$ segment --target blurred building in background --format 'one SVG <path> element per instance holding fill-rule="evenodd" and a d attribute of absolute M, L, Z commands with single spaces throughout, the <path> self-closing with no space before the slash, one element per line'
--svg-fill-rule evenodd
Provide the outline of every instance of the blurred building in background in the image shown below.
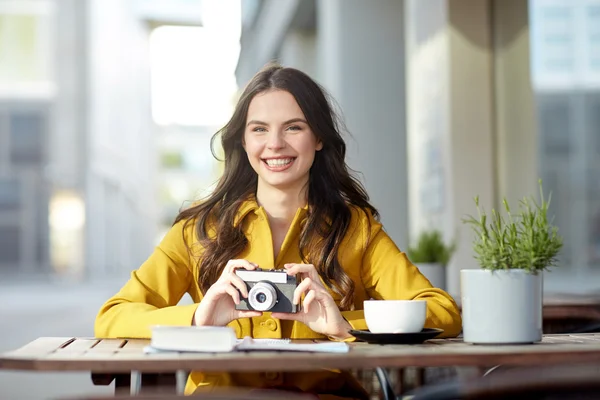
<path fill-rule="evenodd" d="M 551 210 L 565 240 L 559 267 L 547 275 L 544 286 L 551 291 L 598 290 L 600 269 L 600 0 L 220 0 L 0 0 L 0 273 L 48 272 L 79 276 L 127 273 L 143 262 L 182 206 L 208 192 L 220 172 L 209 148 L 210 137 L 229 117 L 239 89 L 271 59 L 303 70 L 320 82 L 334 98 L 348 129 L 348 161 L 364 183 L 390 235 L 403 250 L 423 229 L 440 228 L 447 239 L 457 238 L 459 246 L 447 273 L 449 292 L 459 294 L 459 269 L 477 267 L 471 248 L 471 231 L 461 220 L 476 211 L 472 198 L 478 194 L 485 209 L 499 206 L 503 196 L 514 204 L 523 196 L 537 193 L 537 178 L 542 178 L 546 192 L 553 191 Z"/>
<path fill-rule="evenodd" d="M 448 291 L 459 294 L 459 269 L 477 267 L 471 247 L 471 230 L 461 222 L 466 215 L 476 213 L 473 197 L 479 195 L 484 209 L 500 208 L 502 196 L 515 206 L 523 196 L 538 194 L 538 178 L 543 178 L 545 192 L 553 191 L 552 210 L 565 241 L 560 267 L 548 274 L 545 285 L 549 290 L 574 291 L 598 289 L 600 236 L 599 155 L 600 131 L 598 87 L 600 44 L 600 1 L 594 0 L 382 0 L 371 2 L 356 0 L 247 0 L 242 3 L 242 46 L 237 73 L 239 84 L 243 86 L 255 71 L 272 59 L 305 71 L 317 79 L 338 100 L 350 132 L 349 165 L 358 171 L 393 240 L 403 249 L 423 229 L 440 228 L 447 239 L 456 238 L 459 245 L 448 271 Z"/>
<path fill-rule="evenodd" d="M 540 174 L 549 190 L 553 191 L 552 210 L 556 215 L 556 221 L 565 236 L 565 245 L 561 255 L 565 278 L 577 276 L 583 279 L 589 279 L 600 272 L 600 1 L 594 0 L 564 1 L 538 1 L 531 1 L 532 73 L 537 106 L 539 129 L 538 153 Z"/>
<path fill-rule="evenodd" d="M 239 2 L 230 2 L 225 13 L 221 6 L 192 0 L 0 0 L 0 274 L 58 273 L 73 276 L 125 274 L 142 263 L 185 201 L 194 199 L 199 189 L 208 188 L 218 173 L 207 145 L 210 136 L 228 117 L 236 91 L 234 71 L 239 43 Z"/>
<path fill-rule="evenodd" d="M 54 68 L 50 61 L 53 52 L 52 41 L 49 36 L 53 26 L 54 4 L 47 3 L 35 5 L 0 2 L 0 268 L 4 270 L 49 268 L 49 245 L 48 203 L 51 196 L 51 189 L 47 177 L 47 163 L 50 156 L 50 133 L 56 88 L 52 79 Z"/>

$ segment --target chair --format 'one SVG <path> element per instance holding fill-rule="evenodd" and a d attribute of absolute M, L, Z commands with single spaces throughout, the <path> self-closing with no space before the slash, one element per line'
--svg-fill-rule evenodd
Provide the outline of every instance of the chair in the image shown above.
<path fill-rule="evenodd" d="M 547 367 L 519 367 L 495 372 L 486 376 L 472 380 L 456 381 L 422 387 L 411 392 L 407 398 L 414 400 L 455 400 L 459 399 L 472 400 L 490 400 L 511 398 L 544 399 L 600 399 L 600 365 L 588 365 L 553 366 Z"/>
<path fill-rule="evenodd" d="M 567 333 L 596 333 L 600 332 L 600 321 L 594 321 L 594 322 L 584 326 L 577 328 L 573 329 L 569 332 L 564 332 Z"/>

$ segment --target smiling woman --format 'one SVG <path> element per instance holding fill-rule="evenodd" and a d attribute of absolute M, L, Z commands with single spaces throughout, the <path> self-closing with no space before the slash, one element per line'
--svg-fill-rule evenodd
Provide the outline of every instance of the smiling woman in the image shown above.
<path fill-rule="evenodd" d="M 461 330 L 461 317 L 457 306 L 446 292 L 432 286 L 386 233 L 363 187 L 349 171 L 345 161 L 346 145 L 340 133 L 336 117 L 322 88 L 302 71 L 270 64 L 256 74 L 242 94 L 230 120 L 212 139 L 220 138 L 224 155 L 224 171 L 213 192 L 197 204 L 182 211 L 160 245 L 124 287 L 102 307 L 96 321 L 96 335 L 100 337 L 149 337 L 151 325 L 231 326 L 239 337 L 313 339 L 340 341 L 356 340 L 349 331 L 367 329 L 363 303 L 370 299 L 425 300 L 427 305 L 425 328 L 443 329 L 443 336 L 456 336 Z M 320 398 L 369 398 L 368 394 L 348 372 L 320 370 L 293 374 L 207 374 L 193 371 L 187 385 L 187 393 L 223 385 L 287 389 L 318 394 Z M 278 269 L 298 281 L 290 300 L 301 309 L 297 312 L 269 312 L 237 306 L 250 295 L 248 287 L 236 270 Z M 177 305 L 186 291 L 192 297 L 194 305 Z"/>

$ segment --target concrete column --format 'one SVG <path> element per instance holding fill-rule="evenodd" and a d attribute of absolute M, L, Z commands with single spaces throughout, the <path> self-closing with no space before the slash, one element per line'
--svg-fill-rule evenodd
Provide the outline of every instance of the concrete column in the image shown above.
<path fill-rule="evenodd" d="M 472 236 L 470 228 L 462 223 L 463 216 L 476 213 L 473 197 L 479 195 L 483 206 L 488 210 L 494 206 L 495 170 L 493 104 L 493 65 L 489 2 L 476 0 L 406 0 L 407 19 L 408 99 L 409 140 L 410 146 L 411 238 L 415 238 L 423 229 L 441 229 L 447 240 L 458 238 L 458 249 L 448 268 L 447 278 L 448 292 L 459 296 L 459 269 L 477 268 L 471 245 Z"/>
<path fill-rule="evenodd" d="M 401 249 L 406 249 L 408 220 L 407 215 L 407 170 L 405 116 L 404 44 L 404 29 L 403 0 L 381 0 L 376 3 L 358 0 L 318 0 L 317 5 L 317 48 L 319 64 L 319 78 L 338 103 L 351 136 L 346 136 L 348 147 L 348 160 L 350 167 L 360 172 L 359 178 L 364 183 L 373 203 L 379 210 L 386 230 Z"/>
<path fill-rule="evenodd" d="M 451 107 L 449 96 L 450 90 L 450 64 L 448 6 L 447 1 L 433 0 L 408 0 L 404 3 L 406 8 L 407 118 L 407 131 L 409 188 L 410 242 L 414 240 L 422 230 L 436 228 L 443 231 L 448 240 L 453 234 L 453 218 L 449 203 L 453 193 L 450 181 L 451 149 L 450 125 Z"/>
<path fill-rule="evenodd" d="M 39 247 L 38 216 L 38 208 L 36 202 L 37 197 L 41 193 L 37 188 L 41 186 L 37 175 L 37 171 L 29 169 L 18 172 L 19 179 L 22 186 L 21 191 L 21 212 L 20 225 L 21 229 L 20 246 L 20 265 L 19 269 L 21 273 L 31 273 L 42 272 L 40 269 L 40 264 L 37 259 L 37 252 Z"/>
<path fill-rule="evenodd" d="M 86 267 L 85 274 L 90 277 L 101 277 L 107 274 L 107 256 L 109 249 L 107 241 L 107 229 L 111 229 L 107 221 L 108 211 L 109 209 L 105 201 L 106 196 L 104 184 L 98 176 L 92 171 L 88 169 L 86 179 L 85 201 L 86 207 L 86 223 L 85 227 L 86 247 L 85 259 Z"/>
<path fill-rule="evenodd" d="M 315 79 L 319 79 L 318 74 L 316 56 L 316 32 L 313 30 L 293 30 L 288 32 L 282 44 L 278 58 L 283 65 L 296 68 L 306 73 Z"/>
<path fill-rule="evenodd" d="M 0 109 L 0 178 L 5 178 L 9 175 L 10 167 L 10 141 L 9 137 L 10 133 L 9 114 L 8 110 L 2 106 Z"/>
<path fill-rule="evenodd" d="M 93 272 L 115 274 L 120 266 L 127 272 L 139 266 L 143 259 L 132 262 L 123 261 L 120 238 L 128 222 L 119 217 L 119 197 L 128 195 L 137 208 L 151 211 L 156 210 L 154 181 L 152 176 L 154 141 L 150 105 L 150 77 L 148 47 L 149 25 L 139 14 L 134 2 L 115 0 L 87 0 L 86 15 L 86 31 L 87 61 L 86 82 L 89 90 L 86 99 L 88 113 L 86 117 L 88 173 L 86 187 L 92 192 L 87 194 L 88 218 L 86 244 L 99 258 L 86 257 L 87 265 L 98 270 Z M 136 230 L 154 234 L 156 214 L 136 221 Z M 103 63 L 107 59 L 125 60 L 120 64 Z M 145 242 L 144 247 L 151 249 L 152 242 Z M 146 240 L 146 235 L 140 235 L 137 240 Z M 127 249 L 128 253 L 133 255 L 133 249 Z M 97 190 L 99 197 L 92 197 Z"/>
<path fill-rule="evenodd" d="M 506 198 L 511 204 L 515 204 L 526 195 L 537 195 L 538 165 L 538 141 L 535 104 L 530 67 L 530 39 L 528 2 L 519 0 L 494 0 L 492 10 L 494 57 L 494 70 L 496 121 L 496 156 L 498 163 L 497 173 L 498 195 Z"/>
<path fill-rule="evenodd" d="M 537 172 L 535 122 L 529 63 L 528 4 L 518 0 L 406 0 L 408 79 L 408 131 L 410 174 L 410 237 L 415 237 L 424 229 L 440 228 L 447 240 L 458 239 L 458 249 L 448 268 L 448 291 L 455 296 L 460 294 L 459 269 L 478 268 L 472 248 L 473 235 L 470 227 L 462 222 L 465 215 L 476 215 L 474 196 L 479 195 L 481 204 L 486 211 L 500 207 L 503 195 L 513 203 L 525 195 L 534 194 Z"/>
<path fill-rule="evenodd" d="M 450 75 L 449 96 L 450 106 L 450 120 L 448 141 L 450 150 L 449 183 L 452 193 L 448 202 L 453 224 L 451 232 L 455 234 L 460 242 L 455 256 L 450 266 L 448 286 L 451 293 L 460 294 L 459 269 L 479 268 L 474 256 L 472 245 L 473 236 L 471 227 L 463 223 L 462 219 L 468 214 L 477 215 L 473 197 L 479 195 L 482 206 L 488 211 L 499 205 L 496 194 L 496 178 L 494 102 L 494 80 L 493 69 L 494 53 L 491 34 L 490 11 L 490 2 L 477 0 L 450 0 L 448 4 Z"/>
<path fill-rule="evenodd" d="M 64 0 L 57 3 L 57 14 L 56 33 L 57 41 L 55 61 L 57 65 L 56 72 L 57 85 L 60 89 L 54 105 L 54 116 L 50 132 L 49 149 L 49 173 L 54 189 L 83 190 L 86 164 L 85 145 L 86 89 L 85 74 L 87 49 L 85 45 L 85 15 L 86 1 Z"/>

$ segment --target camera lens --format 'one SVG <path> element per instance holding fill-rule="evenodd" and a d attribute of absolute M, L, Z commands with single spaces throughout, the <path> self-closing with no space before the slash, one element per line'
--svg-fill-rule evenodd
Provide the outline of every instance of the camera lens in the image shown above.
<path fill-rule="evenodd" d="M 263 303 L 267 300 L 267 296 L 262 292 L 261 292 L 256 295 L 256 299 L 259 303 Z"/>
<path fill-rule="evenodd" d="M 277 293 L 275 289 L 269 282 L 262 281 L 258 282 L 250 289 L 248 299 L 249 304 L 254 310 L 259 311 L 267 311 L 271 309 L 277 302 Z"/>

